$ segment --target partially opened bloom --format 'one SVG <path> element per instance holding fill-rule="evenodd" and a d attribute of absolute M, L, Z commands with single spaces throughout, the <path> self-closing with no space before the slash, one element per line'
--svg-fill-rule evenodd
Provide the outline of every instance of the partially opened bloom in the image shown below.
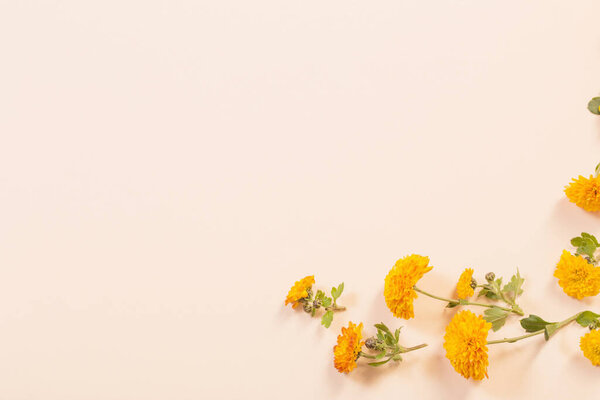
<path fill-rule="evenodd" d="M 600 211 L 600 177 L 595 177 L 591 174 L 589 178 L 580 175 L 577 180 L 574 178 L 570 184 L 565 189 L 565 193 L 569 200 L 577 205 L 587 211 Z"/>
<path fill-rule="evenodd" d="M 306 277 L 296 282 L 289 291 L 285 301 L 285 306 L 291 303 L 293 308 L 295 308 L 300 304 L 300 300 L 309 296 L 308 290 L 309 290 L 315 282 L 314 276 L 306 276 Z"/>
<path fill-rule="evenodd" d="M 460 275 L 457 285 L 457 294 L 460 299 L 466 299 L 474 295 L 474 289 L 472 285 L 474 269 L 468 268 Z"/>
<path fill-rule="evenodd" d="M 444 347 L 446 351 L 446 356 L 450 361 L 455 370 L 467 379 L 472 378 L 476 380 L 481 380 L 487 376 L 488 357 L 487 350 L 487 338 L 488 332 L 492 325 L 481 317 L 467 310 L 456 313 L 446 328 L 446 332 L 444 338 Z"/>
<path fill-rule="evenodd" d="M 596 267 L 581 256 L 572 254 L 564 250 L 558 263 L 555 270 L 554 275 L 558 280 L 559 285 L 567 295 L 580 299 L 589 296 L 594 296 L 600 293 L 600 267 Z"/>
<path fill-rule="evenodd" d="M 334 353 L 334 367 L 341 373 L 348 373 L 356 367 L 356 361 L 359 357 L 360 352 L 364 343 L 362 340 L 362 332 L 363 324 L 356 325 L 352 322 L 350 322 L 347 328 L 342 327 L 342 333 L 337 338 L 337 345 L 335 345 L 333 349 Z"/>
<path fill-rule="evenodd" d="M 585 357 L 589 359 L 593 365 L 598 366 L 600 365 L 600 330 L 593 330 L 584 335 L 580 340 L 580 347 Z"/>
<path fill-rule="evenodd" d="M 409 255 L 397 261 L 393 268 L 389 272 L 385 279 L 384 294 L 385 300 L 388 307 L 394 316 L 406 319 L 414 317 L 413 302 L 417 295 L 413 288 L 417 282 L 427 272 L 434 268 L 428 265 L 430 258 L 418 255 Z"/>

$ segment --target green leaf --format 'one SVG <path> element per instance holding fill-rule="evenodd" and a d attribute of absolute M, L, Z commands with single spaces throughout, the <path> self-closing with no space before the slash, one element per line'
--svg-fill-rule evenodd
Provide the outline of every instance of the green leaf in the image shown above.
<path fill-rule="evenodd" d="M 571 240 L 572 245 L 577 248 L 576 254 L 581 255 L 585 255 L 594 260 L 594 254 L 600 246 L 596 238 L 592 235 L 588 233 L 583 232 L 580 237 L 576 237 Z"/>
<path fill-rule="evenodd" d="M 384 335 L 382 331 L 378 330 L 377 333 L 377 337 L 380 341 L 384 341 L 385 340 Z"/>
<path fill-rule="evenodd" d="M 392 357 L 393 361 L 402 361 L 402 359 L 401 354 L 397 354 Z"/>
<path fill-rule="evenodd" d="M 586 327 L 592 323 L 596 322 L 598 318 L 600 315 L 590 311 L 584 311 L 577 316 L 576 322 L 580 324 L 581 326 Z"/>
<path fill-rule="evenodd" d="M 456 301 L 452 301 L 454 302 L 449 302 L 446 306 L 446 308 L 452 308 L 457 307 L 460 303 Z"/>
<path fill-rule="evenodd" d="M 391 335 L 391 332 L 387 326 L 382 322 L 381 322 L 378 324 L 373 325 L 377 328 L 375 329 L 377 329 L 384 332 L 385 333 L 387 333 Z"/>
<path fill-rule="evenodd" d="M 547 341 L 556 333 L 559 326 L 559 323 L 553 323 L 546 325 L 544 329 L 545 329 L 544 336 L 546 341 Z"/>
<path fill-rule="evenodd" d="M 334 313 L 333 312 L 332 310 L 328 310 L 322 317 L 321 324 L 327 328 L 329 328 L 332 322 Z"/>
<path fill-rule="evenodd" d="M 318 290 L 315 296 L 315 299 L 318 300 L 322 300 L 324 298 L 325 294 L 322 290 Z"/>
<path fill-rule="evenodd" d="M 377 359 L 380 359 L 384 357 L 386 353 L 386 351 L 384 350 L 382 351 L 374 357 Z"/>
<path fill-rule="evenodd" d="M 394 337 L 395 337 L 395 341 L 397 344 L 399 340 L 399 336 L 401 328 L 399 328 L 395 330 Z"/>
<path fill-rule="evenodd" d="M 322 301 L 322 303 L 323 307 L 327 307 L 331 306 L 332 302 L 332 299 L 329 297 L 325 296 Z"/>
<path fill-rule="evenodd" d="M 496 307 L 492 307 L 484 311 L 484 319 L 492 324 L 492 330 L 495 331 L 499 330 L 505 323 L 508 315 L 508 312 Z"/>
<path fill-rule="evenodd" d="M 343 282 L 336 288 L 332 288 L 331 293 L 334 300 L 337 300 L 341 295 L 344 289 L 344 284 Z"/>
<path fill-rule="evenodd" d="M 396 343 L 394 337 L 391 333 L 385 333 L 385 343 L 389 346 L 394 346 Z"/>
<path fill-rule="evenodd" d="M 536 332 L 545 329 L 546 325 L 552 324 L 544 320 L 540 317 L 536 315 L 530 314 L 529 316 L 520 320 L 520 325 L 524 328 L 526 332 Z"/>
<path fill-rule="evenodd" d="M 499 300 L 500 298 L 496 293 L 492 291 L 489 291 L 484 295 L 488 298 L 494 300 Z"/>
<path fill-rule="evenodd" d="M 599 111 L 600 103 L 600 97 L 595 97 L 591 99 L 588 104 L 588 110 L 594 114 L 599 115 L 600 115 L 600 109 Z"/>
<path fill-rule="evenodd" d="M 376 367 L 383 365 L 390 361 L 393 358 L 388 358 L 388 359 L 383 361 L 377 362 L 372 362 L 368 363 L 368 365 Z"/>
<path fill-rule="evenodd" d="M 581 237 L 587 240 L 591 240 L 594 244 L 596 247 L 600 247 L 600 245 L 594 235 L 588 234 L 590 233 L 583 232 L 581 235 L 583 236 Z"/>
<path fill-rule="evenodd" d="M 521 277 L 518 268 L 517 273 L 511 277 L 510 282 L 505 285 L 502 290 L 514 302 L 519 295 L 523 293 L 523 291 L 521 288 L 524 282 L 524 278 Z"/>

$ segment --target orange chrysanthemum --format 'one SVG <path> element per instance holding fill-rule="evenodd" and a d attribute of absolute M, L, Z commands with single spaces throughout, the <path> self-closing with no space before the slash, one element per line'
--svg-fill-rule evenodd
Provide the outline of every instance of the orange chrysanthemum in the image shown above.
<path fill-rule="evenodd" d="M 308 297 L 308 289 L 312 287 L 315 282 L 314 276 L 308 276 L 296 282 L 289 291 L 285 301 L 285 306 L 291 303 L 293 308 L 295 308 L 299 305 L 299 301 L 303 298 Z"/>
<path fill-rule="evenodd" d="M 589 179 L 580 175 L 578 179 L 574 179 L 565 189 L 566 195 L 570 201 L 587 211 L 600 211 L 600 177 L 595 177 L 591 174 Z"/>
<path fill-rule="evenodd" d="M 600 365 L 600 330 L 593 330 L 584 335 L 580 340 L 580 347 L 585 357 L 589 359 L 593 365 L 598 366 Z"/>
<path fill-rule="evenodd" d="M 418 255 L 410 255 L 397 261 L 393 268 L 389 272 L 385 279 L 384 294 L 385 300 L 388 307 L 395 317 L 407 319 L 414 317 L 413 302 L 417 295 L 413 288 L 417 282 L 427 272 L 434 268 L 428 265 L 430 258 Z"/>
<path fill-rule="evenodd" d="M 485 321 L 482 317 L 475 314 L 467 310 L 456 313 L 446 328 L 443 345 L 446 350 L 446 356 L 450 361 L 455 370 L 467 379 L 472 378 L 476 380 L 481 380 L 485 377 L 488 377 L 487 372 L 488 361 L 487 346 L 487 337 L 491 324 Z"/>
<path fill-rule="evenodd" d="M 337 345 L 333 347 L 334 355 L 334 367 L 341 373 L 348 373 L 356 367 L 356 361 L 359 357 L 359 352 L 360 352 L 365 341 L 361 341 L 363 324 L 356 325 L 350 321 L 347 328 L 342 327 L 342 333 L 337 338 Z"/>
<path fill-rule="evenodd" d="M 472 282 L 472 278 L 474 271 L 470 268 L 466 268 L 460 276 L 457 285 L 457 294 L 460 299 L 466 299 L 474 295 L 474 288 L 471 286 Z"/>
<path fill-rule="evenodd" d="M 558 263 L 555 270 L 554 275 L 558 280 L 559 285 L 567 295 L 580 299 L 589 296 L 594 296 L 600 293 L 600 267 L 596 267 L 579 255 L 574 255 L 564 250 Z"/>

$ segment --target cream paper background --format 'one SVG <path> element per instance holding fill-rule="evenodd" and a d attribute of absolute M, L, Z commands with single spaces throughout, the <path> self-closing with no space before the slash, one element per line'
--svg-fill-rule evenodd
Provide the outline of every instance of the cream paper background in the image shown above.
<path fill-rule="evenodd" d="M 526 280 L 521 303 L 525 310 L 558 321 L 582 309 L 600 310 L 599 297 L 579 302 L 562 293 L 551 273 L 569 239 L 583 231 L 600 234 L 600 219 L 567 202 L 562 191 L 573 175 L 589 174 L 600 160 L 600 119 L 586 111 L 587 101 L 600 92 L 599 1 L 287 1 L 25 0 L 0 2 L 0 399 L 145 399 L 510 399 L 598 397 L 600 371 L 582 357 L 577 344 L 585 329 L 571 325 L 546 344 L 541 338 L 490 348 L 489 381 L 466 381 L 453 371 L 442 350 L 442 331 L 455 311 L 421 295 L 416 301 L 416 319 L 396 320 L 383 304 L 383 277 L 397 259 L 412 252 L 430 256 L 434 270 L 422 278 L 422 287 L 450 296 L 459 273 L 467 266 L 475 268 L 480 279 L 490 270 L 508 278 L 518 266 Z M 406 355 L 404 363 L 375 370 L 362 366 L 346 377 L 332 369 L 332 348 L 340 329 L 349 320 L 366 323 L 365 334 L 373 333 L 372 323 L 383 321 L 393 327 L 403 325 L 403 344 L 430 343 L 426 349 Z M 314 273 L 319 289 L 345 282 L 346 290 L 339 302 L 348 306 L 328 331 L 299 311 L 283 307 L 283 300 L 293 281 Z M 515 317 L 494 339 L 522 332 Z"/>

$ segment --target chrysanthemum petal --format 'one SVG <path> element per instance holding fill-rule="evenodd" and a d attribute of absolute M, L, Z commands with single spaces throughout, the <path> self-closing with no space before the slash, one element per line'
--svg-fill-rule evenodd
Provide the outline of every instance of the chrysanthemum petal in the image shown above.
<path fill-rule="evenodd" d="M 364 343 L 362 340 L 362 332 L 363 324 L 356 325 L 352 322 L 350 322 L 347 328 L 343 327 L 342 332 L 337 338 L 337 345 L 333 347 L 334 355 L 334 367 L 341 373 L 348 373 L 356 367 L 356 361 Z"/>
<path fill-rule="evenodd" d="M 314 276 L 306 276 L 306 277 L 296 282 L 289 291 L 285 301 L 285 306 L 291 303 L 293 308 L 296 308 L 299 304 L 299 300 L 308 296 L 308 292 L 307 291 L 315 282 Z"/>
<path fill-rule="evenodd" d="M 472 286 L 471 287 L 473 273 L 474 273 L 473 269 L 467 267 L 460 276 L 457 285 L 457 294 L 460 299 L 466 299 L 474 295 L 474 290 Z"/>
<path fill-rule="evenodd" d="M 591 174 L 589 178 L 580 175 L 577 179 L 573 178 L 572 182 L 565 188 L 565 193 L 569 200 L 585 210 L 594 212 L 596 211 L 600 211 L 600 177 L 595 177 Z"/>
<path fill-rule="evenodd" d="M 580 347 L 585 357 L 589 359 L 593 365 L 598 366 L 600 365 L 600 330 L 593 330 L 584 335 L 580 340 Z"/>

